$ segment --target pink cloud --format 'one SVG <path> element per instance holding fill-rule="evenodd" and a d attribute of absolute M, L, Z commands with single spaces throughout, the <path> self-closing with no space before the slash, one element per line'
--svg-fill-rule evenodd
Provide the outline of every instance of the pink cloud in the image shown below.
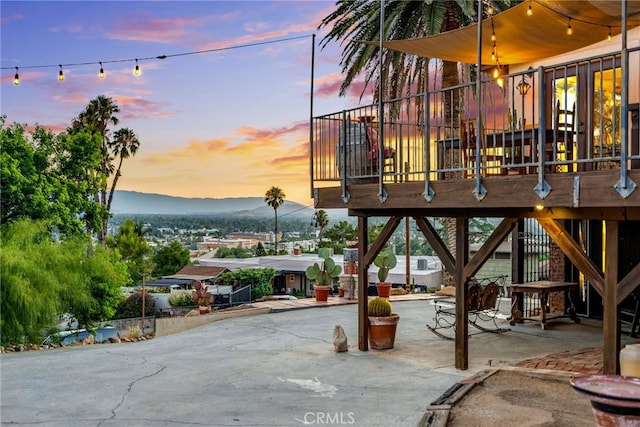
<path fill-rule="evenodd" d="M 3 16 L 0 18 L 0 22 L 2 25 L 6 25 L 11 23 L 14 22 L 20 21 L 24 19 L 24 16 L 21 14 L 12 14 L 14 15 L 7 16 Z"/>
<path fill-rule="evenodd" d="M 204 17 L 161 19 L 148 19 L 138 16 L 127 16 L 115 21 L 112 29 L 105 35 L 109 38 L 117 40 L 137 41 L 141 41 L 161 43 L 175 43 L 176 41 L 189 39 L 189 34 L 193 26 L 199 26 L 207 22 L 208 18 Z"/>

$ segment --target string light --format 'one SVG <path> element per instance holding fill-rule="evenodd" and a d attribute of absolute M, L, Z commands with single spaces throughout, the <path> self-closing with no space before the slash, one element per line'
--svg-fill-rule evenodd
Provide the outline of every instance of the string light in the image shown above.
<path fill-rule="evenodd" d="M 527 12 L 527 16 L 531 17 L 533 13 L 532 8 L 532 4 L 531 6 L 532 0 L 530 0 L 529 3 Z"/>
<path fill-rule="evenodd" d="M 571 35 L 573 34 L 573 30 L 571 24 L 571 22 L 572 18 L 570 17 L 569 16 L 568 25 L 566 32 L 567 35 Z"/>
<path fill-rule="evenodd" d="M 61 64 L 59 64 L 59 68 L 60 68 L 58 75 L 58 80 L 60 81 L 64 81 L 65 78 L 64 75 Z"/>
<path fill-rule="evenodd" d="M 14 76 L 14 85 L 19 85 L 20 82 L 19 77 L 18 71 L 18 67 L 16 65 L 15 70 L 16 68 L 16 72 Z"/>
<path fill-rule="evenodd" d="M 607 42 L 608 41 L 610 42 L 612 38 L 611 27 L 610 25 L 608 28 Z"/>
<path fill-rule="evenodd" d="M 105 75 L 103 67 L 102 62 L 99 62 L 100 66 L 99 74 L 99 78 L 102 79 L 106 76 Z"/>
<path fill-rule="evenodd" d="M 137 58 L 135 59 L 136 65 L 135 64 L 134 74 L 135 76 L 139 76 L 140 74 L 140 69 L 138 64 L 138 60 Z"/>

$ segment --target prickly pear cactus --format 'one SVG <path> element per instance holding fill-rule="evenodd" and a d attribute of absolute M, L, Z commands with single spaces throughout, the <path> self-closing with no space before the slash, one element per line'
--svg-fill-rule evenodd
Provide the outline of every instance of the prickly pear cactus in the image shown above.
<path fill-rule="evenodd" d="M 312 281 L 317 285 L 323 286 L 330 285 L 334 279 L 338 277 L 342 271 L 342 267 L 336 264 L 334 260 L 330 256 L 328 251 L 325 247 L 319 250 L 319 257 L 323 258 L 322 268 L 317 262 L 307 268 L 305 272 L 307 278 Z"/>
<path fill-rule="evenodd" d="M 377 317 L 389 317 L 392 313 L 392 306 L 390 302 L 386 299 L 377 297 L 371 299 L 368 303 L 368 316 Z"/>

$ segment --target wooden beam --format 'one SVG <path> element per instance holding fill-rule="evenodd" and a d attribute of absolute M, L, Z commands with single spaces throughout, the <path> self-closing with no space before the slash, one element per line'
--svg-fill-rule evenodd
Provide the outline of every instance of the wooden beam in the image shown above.
<path fill-rule="evenodd" d="M 618 270 L 618 245 L 619 225 L 619 221 L 606 221 L 606 227 L 605 250 L 605 264 L 603 306 L 603 373 L 606 375 L 616 375 L 619 371 L 618 353 L 620 346 L 620 330 L 618 322 L 619 314 L 616 295 Z"/>
<path fill-rule="evenodd" d="M 358 219 L 358 293 L 358 348 L 362 351 L 368 351 L 368 269 L 369 265 L 364 262 L 366 252 L 368 248 L 368 218 L 361 215 Z"/>
<path fill-rule="evenodd" d="M 477 272 L 491 256 L 516 225 L 520 218 L 504 218 L 481 247 L 465 266 L 463 274 L 464 277 L 473 277 Z"/>
<path fill-rule="evenodd" d="M 587 256 L 578 243 L 574 240 L 563 226 L 556 220 L 545 218 L 536 219 L 549 235 L 558 245 L 561 250 L 578 269 L 586 277 L 597 292 L 602 296 L 604 292 L 604 275 L 598 266 Z"/>
<path fill-rule="evenodd" d="M 455 365 L 457 369 L 465 370 L 468 369 L 469 352 L 468 319 L 468 308 L 467 304 L 468 298 L 467 277 L 464 276 L 465 265 L 467 263 L 469 251 L 469 239 L 468 224 L 469 222 L 467 218 L 456 218 L 456 267 L 455 271 L 456 287 L 456 298 L 455 315 L 456 319 L 455 338 Z"/>
<path fill-rule="evenodd" d="M 456 267 L 455 268 L 456 263 L 453 256 L 446 246 L 441 238 L 431 224 L 424 217 L 416 216 L 414 219 L 418 227 L 422 232 L 433 249 L 443 264 L 446 271 L 447 271 L 453 276 L 455 275 Z"/>
<path fill-rule="evenodd" d="M 372 264 L 375 258 L 381 251 L 400 223 L 404 218 L 401 216 L 395 216 L 390 218 L 376 239 L 372 244 L 370 249 L 366 253 L 364 257 L 364 262 L 368 267 Z"/>
<path fill-rule="evenodd" d="M 630 294 L 640 287 L 640 264 L 638 264 L 619 282 L 617 292 L 617 304 L 621 304 Z"/>

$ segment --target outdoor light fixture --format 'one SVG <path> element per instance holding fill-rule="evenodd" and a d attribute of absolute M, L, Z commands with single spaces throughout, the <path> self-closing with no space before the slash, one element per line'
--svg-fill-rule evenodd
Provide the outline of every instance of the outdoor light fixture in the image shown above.
<path fill-rule="evenodd" d="M 136 64 L 134 71 L 134 75 L 137 76 L 141 75 L 140 74 L 140 69 L 138 64 L 138 60 L 136 59 L 135 58 Z"/>
<path fill-rule="evenodd" d="M 610 25 L 608 28 L 607 42 L 608 41 L 610 42 L 612 38 L 611 27 Z"/>
<path fill-rule="evenodd" d="M 571 19 L 573 18 L 569 18 L 568 24 L 567 31 L 566 30 L 567 35 L 571 35 L 573 34 L 573 30 L 571 24 Z"/>
<path fill-rule="evenodd" d="M 103 79 L 105 76 L 105 74 L 102 66 L 102 62 L 99 62 L 100 66 L 99 74 L 99 78 Z"/>
<path fill-rule="evenodd" d="M 527 13 L 527 16 L 532 16 L 533 13 L 531 4 L 531 0 L 529 2 Z"/>
<path fill-rule="evenodd" d="M 20 82 L 19 77 L 18 71 L 18 67 L 16 65 L 16 72 L 14 76 L 14 82 L 13 80 L 14 85 L 19 85 Z"/>
<path fill-rule="evenodd" d="M 528 82 L 526 77 L 524 75 L 522 79 L 518 84 L 517 87 L 518 92 L 523 96 L 526 96 L 529 91 L 531 87 L 531 86 Z"/>
<path fill-rule="evenodd" d="M 60 81 L 64 81 L 64 77 L 65 78 L 63 73 L 62 66 L 63 65 L 59 64 L 59 68 L 60 68 L 58 75 L 58 80 Z"/>

